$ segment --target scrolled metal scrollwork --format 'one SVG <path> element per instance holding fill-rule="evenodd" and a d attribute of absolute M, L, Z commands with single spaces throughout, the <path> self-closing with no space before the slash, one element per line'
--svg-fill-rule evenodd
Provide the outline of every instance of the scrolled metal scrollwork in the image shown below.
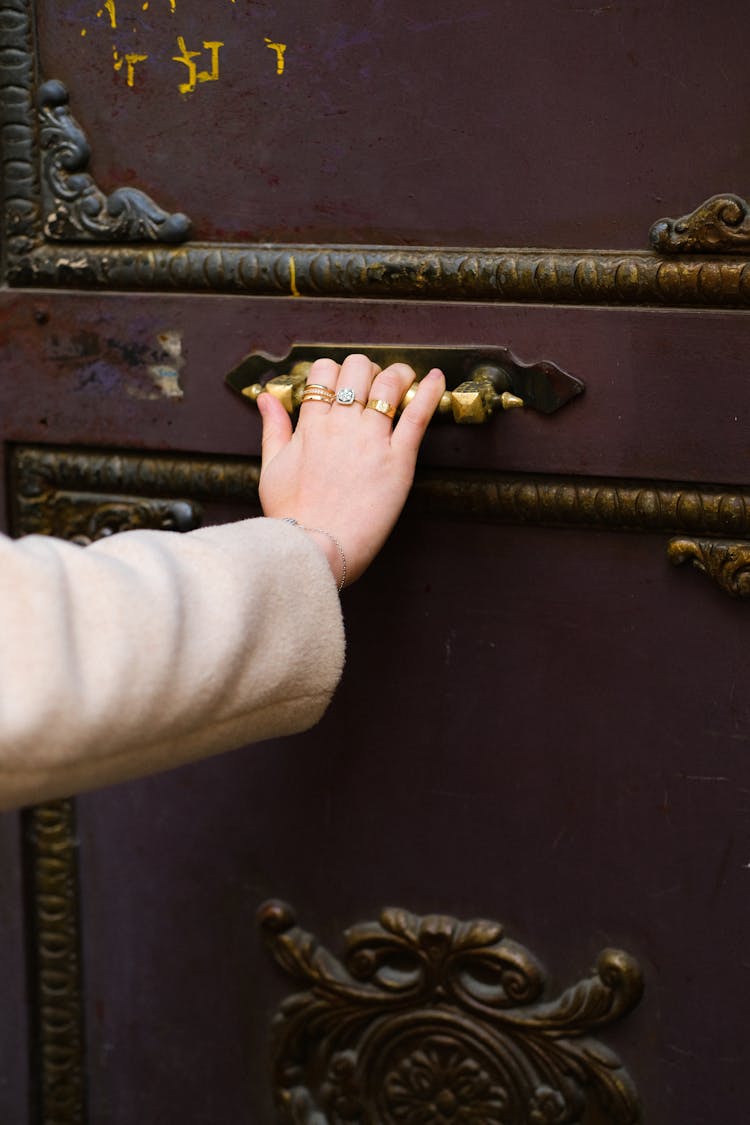
<path fill-rule="evenodd" d="M 258 919 L 274 958 L 291 977 L 309 987 L 284 1001 L 274 1020 L 275 1090 L 282 1120 L 297 1125 L 449 1125 L 573 1125 L 582 1121 L 593 1101 L 600 1119 L 619 1125 L 632 1125 L 641 1120 L 637 1093 L 618 1057 L 588 1034 L 626 1015 L 639 1001 L 644 986 L 636 960 L 620 950 L 604 950 L 594 972 L 552 1001 L 544 1001 L 545 976 L 541 965 L 529 951 L 506 937 L 499 923 L 481 920 L 463 922 L 441 915 L 418 916 L 400 909 L 385 909 L 377 922 L 362 923 L 344 933 L 345 955 L 339 960 L 297 925 L 289 906 L 274 900 L 262 906 Z"/>
<path fill-rule="evenodd" d="M 674 565 L 679 565 L 688 562 L 711 578 L 724 592 L 733 597 L 743 599 L 750 598 L 750 541 L 735 541 L 714 539 L 673 538 L 668 545 L 668 556 Z"/>
<path fill-rule="evenodd" d="M 30 533 L 56 536 L 84 545 L 122 531 L 145 529 L 184 531 L 200 526 L 201 507 L 191 501 L 158 499 L 143 497 L 94 495 L 53 489 L 40 495 L 29 497 L 20 496 L 18 502 L 25 529 Z"/>
<path fill-rule="evenodd" d="M 190 233 L 190 221 L 184 213 L 167 213 L 141 190 L 122 186 L 105 196 L 86 169 L 90 158 L 90 148 L 84 133 L 70 112 L 67 88 L 56 79 L 41 84 L 38 94 L 44 214 L 43 227 L 47 239 L 122 242 L 155 241 L 174 243 L 183 241 Z"/>
<path fill-rule="evenodd" d="M 702 253 L 739 254 L 750 252 L 750 204 L 736 194 L 717 194 L 705 201 L 692 212 L 676 219 L 664 218 L 657 221 L 650 230 L 650 243 L 658 253 L 678 254 Z"/>

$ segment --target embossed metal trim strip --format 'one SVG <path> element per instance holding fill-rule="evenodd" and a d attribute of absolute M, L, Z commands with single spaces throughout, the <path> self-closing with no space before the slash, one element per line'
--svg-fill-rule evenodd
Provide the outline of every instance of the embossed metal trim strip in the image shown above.
<path fill-rule="evenodd" d="M 531 525 L 680 534 L 750 536 L 750 488 L 728 486 L 567 476 L 422 470 L 418 475 L 409 503 L 409 510 L 427 515 Z M 186 500 L 228 500 L 258 506 L 259 462 L 242 459 L 180 455 L 144 455 L 139 453 L 57 449 L 45 446 L 18 446 L 12 453 L 13 492 L 18 503 L 31 502 L 36 506 L 44 493 L 51 503 L 55 491 L 82 491 L 180 498 Z"/>
<path fill-rule="evenodd" d="M 665 259 L 648 252 L 607 252 L 417 248 L 358 246 L 238 245 L 214 243 L 190 243 L 180 247 L 97 247 L 41 245 L 9 262 L 8 282 L 13 286 L 80 287 L 138 290 L 197 291 L 272 296 L 406 300 L 549 302 L 590 305 L 738 307 L 750 306 L 750 262 L 742 257 Z"/>
<path fill-rule="evenodd" d="M 59 244 L 44 239 L 40 203 L 38 126 L 35 107 L 37 81 L 32 0 L 0 0 L 0 137 L 3 155 L 5 274 L 9 285 L 235 293 L 302 297 L 514 302 L 704 307 L 744 307 L 750 304 L 750 261 L 742 257 L 700 255 L 667 260 L 648 251 L 504 249 L 335 245 L 274 245 L 191 243 L 183 247 Z"/>
<path fill-rule="evenodd" d="M 34 240 L 39 238 L 41 205 L 34 100 L 36 78 L 35 65 L 36 56 L 30 0 L 0 0 L 0 152 L 2 156 L 2 174 L 0 186 L 3 196 L 4 230 L 3 249 L 8 262 L 30 253 Z"/>
<path fill-rule="evenodd" d="M 61 800 L 27 810 L 23 815 L 24 837 L 24 856 L 27 885 L 32 1043 L 32 1077 L 34 1081 L 35 1118 L 47 1125 L 84 1125 L 86 1120 L 83 1015 L 80 956 L 77 851 L 74 806 L 71 800 Z"/>

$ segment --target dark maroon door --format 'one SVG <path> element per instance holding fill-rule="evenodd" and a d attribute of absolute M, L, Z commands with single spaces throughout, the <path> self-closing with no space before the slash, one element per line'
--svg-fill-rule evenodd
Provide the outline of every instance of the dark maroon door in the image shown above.
<path fill-rule="evenodd" d="M 641 8 L 519 5 L 249 4 L 239 0 L 59 5 L 1 2 L 5 254 L 0 383 L 10 528 L 83 539 L 128 526 L 189 527 L 257 512 L 258 415 L 223 380 L 250 353 L 284 357 L 294 345 L 510 350 L 521 367 L 546 362 L 584 382 L 585 392 L 549 416 L 528 404 L 472 426 L 440 419 L 426 438 L 416 488 L 392 540 L 366 577 L 343 596 L 350 652 L 334 705 L 315 731 L 2 820 L 5 866 L 0 932 L 7 980 L 0 1107 L 11 1122 L 211 1123 L 573 1125 L 742 1121 L 750 866 L 745 574 L 750 557 L 746 369 L 749 236 L 740 192 L 749 180 L 741 119 L 747 72 L 731 9 L 670 3 Z M 649 230 L 663 215 L 683 216 L 720 191 L 726 196 L 680 224 Z"/>

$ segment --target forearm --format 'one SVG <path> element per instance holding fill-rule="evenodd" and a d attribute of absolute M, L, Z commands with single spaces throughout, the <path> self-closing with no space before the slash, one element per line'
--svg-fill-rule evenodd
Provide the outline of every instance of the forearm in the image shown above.
<path fill-rule="evenodd" d="M 335 585 L 324 557 L 309 538 L 277 520 L 255 520 L 179 535 L 160 532 L 129 532 L 84 549 L 41 537 L 0 544 L 0 803 L 6 807 L 119 780 L 312 724 L 322 713 L 338 679 L 343 658 L 343 633 Z"/>

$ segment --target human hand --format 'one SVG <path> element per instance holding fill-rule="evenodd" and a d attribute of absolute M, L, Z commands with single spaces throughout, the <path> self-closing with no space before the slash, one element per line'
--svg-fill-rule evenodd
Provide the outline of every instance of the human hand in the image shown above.
<path fill-rule="evenodd" d="M 349 355 L 341 366 L 326 358 L 315 361 L 306 380 L 334 391 L 352 387 L 357 401 L 350 405 L 317 401 L 302 403 L 296 429 L 282 404 L 267 392 L 256 400 L 263 419 L 262 458 L 259 492 L 264 515 L 277 518 L 292 517 L 310 533 L 325 553 L 337 582 L 343 577 L 340 553 L 330 538 L 311 529 L 322 529 L 339 542 L 346 556 L 346 585 L 361 575 L 383 545 L 396 522 L 410 490 L 419 446 L 446 385 L 442 372 L 434 368 L 420 382 L 419 389 L 394 426 L 386 415 L 364 405 L 370 400 L 383 400 L 397 407 L 416 376 L 407 364 L 396 363 L 383 370 L 363 355 Z"/>

